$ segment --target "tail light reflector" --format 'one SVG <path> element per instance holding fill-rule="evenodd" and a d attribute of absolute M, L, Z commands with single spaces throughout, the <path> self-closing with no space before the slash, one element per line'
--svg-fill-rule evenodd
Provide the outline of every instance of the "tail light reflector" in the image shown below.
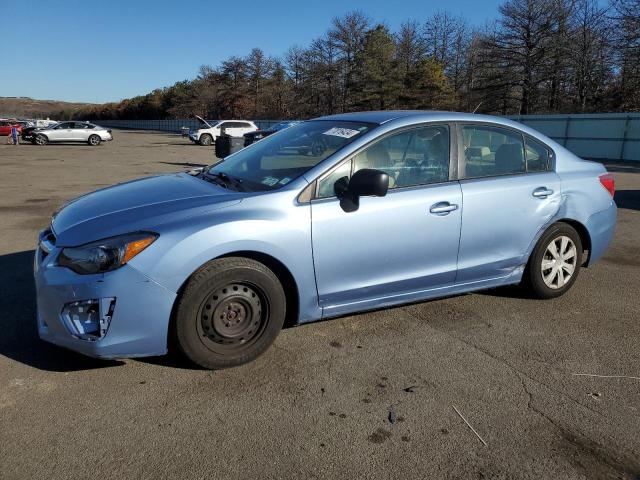
<path fill-rule="evenodd" d="M 602 185 L 610 194 L 613 197 L 615 193 L 615 182 L 613 174 L 609 173 L 605 173 L 607 174 L 600 175 L 599 178 L 600 182 Z"/>

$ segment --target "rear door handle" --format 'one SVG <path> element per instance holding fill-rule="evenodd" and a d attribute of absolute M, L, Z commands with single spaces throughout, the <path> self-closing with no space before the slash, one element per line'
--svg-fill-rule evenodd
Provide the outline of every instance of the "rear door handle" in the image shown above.
<path fill-rule="evenodd" d="M 532 194 L 534 197 L 541 198 L 545 198 L 554 193 L 553 190 L 549 189 L 546 187 L 540 187 L 536 189 L 535 189 Z"/>
<path fill-rule="evenodd" d="M 451 212 L 456 210 L 459 206 L 456 204 L 451 204 L 448 202 L 439 202 L 432 205 L 430 209 L 430 213 L 442 216 L 447 215 Z"/>

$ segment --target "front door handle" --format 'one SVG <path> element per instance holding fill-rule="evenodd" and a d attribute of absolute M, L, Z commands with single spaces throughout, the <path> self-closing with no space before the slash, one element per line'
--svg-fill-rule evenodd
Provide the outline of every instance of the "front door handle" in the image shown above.
<path fill-rule="evenodd" d="M 541 198 L 545 198 L 554 193 L 553 190 L 549 189 L 546 187 L 539 187 L 534 190 L 532 194 L 534 197 Z"/>
<path fill-rule="evenodd" d="M 451 212 L 456 210 L 459 206 L 455 204 L 451 204 L 448 202 L 439 202 L 432 205 L 430 209 L 430 213 L 442 216 L 447 215 Z"/>

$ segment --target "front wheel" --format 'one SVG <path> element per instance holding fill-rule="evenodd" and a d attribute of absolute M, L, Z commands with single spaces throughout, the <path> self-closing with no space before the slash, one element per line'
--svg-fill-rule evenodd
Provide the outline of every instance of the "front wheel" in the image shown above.
<path fill-rule="evenodd" d="M 45 135 L 39 134 L 35 137 L 35 140 L 34 140 L 36 144 L 42 146 L 47 144 L 48 143 L 48 139 Z"/>
<path fill-rule="evenodd" d="M 100 144 L 101 140 L 101 138 L 97 135 L 93 134 L 95 135 L 91 135 L 88 139 L 88 144 L 92 146 L 97 146 Z"/>
<path fill-rule="evenodd" d="M 219 369 L 240 365 L 255 359 L 272 344 L 282 327 L 286 312 L 286 299 L 283 288 L 275 274 L 263 264 L 247 258 L 231 257 L 211 261 L 195 273 L 188 282 L 178 302 L 175 320 L 175 339 L 178 347 L 187 358 L 204 368 Z"/>
<path fill-rule="evenodd" d="M 531 256 L 524 275 L 525 283 L 536 297 L 545 299 L 554 298 L 566 293 L 576 281 L 580 269 L 583 250 L 580 237 L 576 230 L 571 226 L 565 223 L 558 223 L 551 226 L 539 240 Z"/>
<path fill-rule="evenodd" d="M 204 134 L 201 136 L 199 141 L 202 146 L 208 146 L 212 144 L 213 140 L 211 135 L 207 134 Z"/>

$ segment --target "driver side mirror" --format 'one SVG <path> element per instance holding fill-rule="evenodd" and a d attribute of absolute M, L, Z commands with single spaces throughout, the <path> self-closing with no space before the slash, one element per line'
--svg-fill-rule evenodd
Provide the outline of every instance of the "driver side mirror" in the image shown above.
<path fill-rule="evenodd" d="M 359 207 L 359 198 L 362 196 L 375 196 L 382 197 L 386 195 L 389 187 L 389 178 L 388 174 L 382 171 L 374 169 L 361 169 L 354 173 L 346 186 L 346 180 L 345 176 L 337 181 L 335 187 L 340 203 L 341 208 L 346 212 L 351 212 L 356 211 Z"/>

